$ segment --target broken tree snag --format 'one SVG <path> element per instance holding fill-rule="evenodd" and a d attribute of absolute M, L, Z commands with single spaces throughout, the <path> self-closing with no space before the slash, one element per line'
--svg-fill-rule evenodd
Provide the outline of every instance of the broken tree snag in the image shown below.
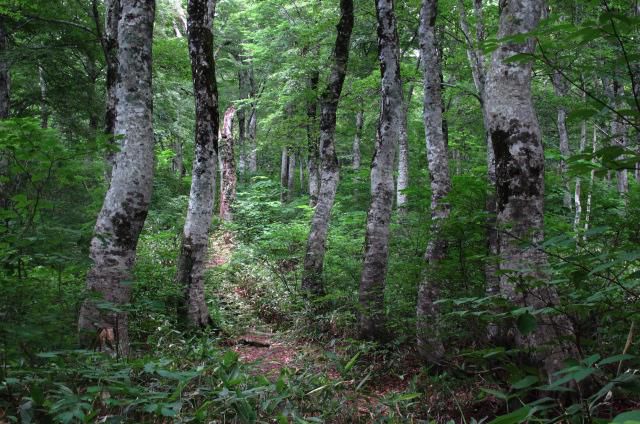
<path fill-rule="evenodd" d="M 188 209 L 183 232 L 178 267 L 175 280 L 182 292 L 178 307 L 178 319 L 183 325 L 198 328 L 205 327 L 212 324 L 205 298 L 204 289 L 204 275 L 208 244 L 208 233 L 213 215 L 216 183 L 216 169 L 218 158 L 218 130 L 219 126 L 218 107 L 218 96 L 213 53 L 213 38 L 212 27 L 215 5 L 213 0 L 189 0 L 187 14 L 189 51 L 193 78 L 196 120 L 195 125 L 195 149 Z"/>
<path fill-rule="evenodd" d="M 338 24 L 331 71 L 327 84 L 321 96 L 320 135 L 319 139 L 320 157 L 320 183 L 317 203 L 315 208 L 307 243 L 302 281 L 302 290 L 311 295 L 318 295 L 324 292 L 324 286 L 322 280 L 322 273 L 330 215 L 337 189 L 339 177 L 339 164 L 336 152 L 335 145 L 336 114 L 346 73 L 349 53 L 351 35 L 354 21 L 353 0 L 340 0 L 341 17 Z"/>
<path fill-rule="evenodd" d="M 232 205 L 236 198 L 237 178 L 234 153 L 234 143 L 232 130 L 234 117 L 237 109 L 232 105 L 226 111 L 224 115 L 222 128 L 220 129 L 220 133 L 222 172 L 222 186 L 220 204 L 220 217 L 223 221 L 228 222 L 232 221 Z"/>
<path fill-rule="evenodd" d="M 110 186 L 97 220 L 90 248 L 90 256 L 93 263 L 87 277 L 87 290 L 90 294 L 83 304 L 79 316 L 78 324 L 81 343 L 88 348 L 94 342 L 97 331 L 113 331 L 115 342 L 114 355 L 125 356 L 129 355 L 128 317 L 123 308 L 130 302 L 131 284 L 131 271 L 135 261 L 137 242 L 148 212 L 153 186 L 154 156 L 154 137 L 152 123 L 153 94 L 152 89 L 152 41 L 155 6 L 155 1 L 121 0 L 122 16 L 118 24 L 118 38 L 120 46 L 118 53 L 117 117 L 115 125 L 115 134 L 122 137 L 122 149 L 116 156 Z"/>
<path fill-rule="evenodd" d="M 370 179 L 371 199 L 367 217 L 364 260 L 359 289 L 359 333 L 362 338 L 376 340 L 383 340 L 387 338 L 384 308 L 384 293 L 389 251 L 389 229 L 394 193 L 394 166 L 395 154 L 401 132 L 404 109 L 402 86 L 400 75 L 399 40 L 392 0 L 376 0 L 376 7 L 378 46 L 381 77 L 381 98 L 374 157 L 371 166 L 371 175 Z"/>
<path fill-rule="evenodd" d="M 492 64 L 486 81 L 487 109 L 490 126 L 490 133 L 496 161 L 497 225 L 499 232 L 500 266 L 500 294 L 518 307 L 529 307 L 535 310 L 553 307 L 558 304 L 558 296 L 553 287 L 543 285 L 548 278 L 544 271 L 547 261 L 545 253 L 537 246 L 544 238 L 544 156 L 539 123 L 533 106 L 531 90 L 532 63 L 510 62 L 506 60 L 516 54 L 532 54 L 534 47 L 533 39 L 529 39 L 518 43 L 512 41 L 503 43 L 492 54 Z M 534 331 L 524 334 L 512 327 L 502 328 L 508 340 L 513 339 L 518 347 L 533 352 L 533 359 L 542 364 L 549 377 L 562 366 L 562 361 L 572 354 L 572 347 L 566 342 L 557 342 L 559 337 L 572 335 L 571 322 L 563 315 L 537 314 L 538 325 Z M 505 6 L 501 9 L 498 39 L 529 32 L 535 29 L 538 23 L 543 5 L 541 0 L 503 2 Z"/>

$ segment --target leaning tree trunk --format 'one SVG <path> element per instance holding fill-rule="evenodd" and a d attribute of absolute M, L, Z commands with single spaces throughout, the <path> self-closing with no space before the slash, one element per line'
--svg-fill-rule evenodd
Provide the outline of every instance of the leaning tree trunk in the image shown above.
<path fill-rule="evenodd" d="M 309 194 L 310 198 L 309 203 L 311 207 L 316 207 L 320 185 L 319 164 L 320 160 L 319 153 L 319 144 L 316 132 L 317 104 L 317 88 L 319 80 L 319 72 L 314 70 L 308 81 L 308 91 L 309 89 L 307 104 L 307 123 L 306 127 L 307 131 L 308 167 L 308 174 Z"/>
<path fill-rule="evenodd" d="M 545 253 L 536 245 L 544 240 L 543 212 L 544 202 L 544 156 L 540 130 L 531 95 L 531 63 L 511 62 L 506 64 L 505 60 L 516 54 L 533 53 L 533 39 L 521 43 L 511 42 L 503 43 L 492 55 L 492 66 L 487 79 L 487 105 L 490 124 L 490 132 L 496 160 L 497 190 L 497 223 L 500 230 L 500 245 L 501 269 L 500 286 L 502 295 L 519 307 L 530 307 L 536 310 L 557 305 L 558 297 L 554 289 L 547 286 L 530 286 L 532 280 L 537 284 L 547 282 L 543 269 L 547 263 Z M 535 330 L 528 334 L 523 334 L 513 329 L 508 329 L 520 348 L 538 350 L 534 357 L 544 364 L 544 368 L 549 376 L 561 366 L 561 362 L 569 352 L 567 345 L 557 340 L 559 336 L 569 335 L 572 328 L 567 319 L 537 314 L 540 323 Z M 500 16 L 498 39 L 532 31 L 536 27 L 541 14 L 542 0 L 513 0 L 504 3 Z"/>
<path fill-rule="evenodd" d="M 428 272 L 420 285 L 417 303 L 417 340 L 418 350 L 423 359 L 433 363 L 439 362 L 445 354 L 444 347 L 438 332 L 439 311 L 436 302 L 443 284 L 439 270 L 439 264 L 446 257 L 447 243 L 442 234 L 442 222 L 449 216 L 450 206 L 444 200 L 451 188 L 451 184 L 448 165 L 448 151 L 443 129 L 443 114 L 440 75 L 441 71 L 440 56 L 437 44 L 435 24 L 437 13 L 437 0 L 423 0 L 420 18 L 419 36 L 421 56 L 423 61 L 424 101 L 423 115 L 427 148 L 427 157 L 430 176 L 431 194 L 431 236 L 424 259 L 428 262 Z"/>
<path fill-rule="evenodd" d="M 6 18 L 2 15 L 0 15 L 0 120 L 9 118 L 10 102 L 10 85 L 9 62 L 7 55 L 9 46 L 9 35 L 6 28 L 5 23 Z"/>
<path fill-rule="evenodd" d="M 337 35 L 333 55 L 333 62 L 327 85 L 322 95 L 321 100 L 320 134 L 319 141 L 321 163 L 320 168 L 320 184 L 317 203 L 315 209 L 307 242 L 302 281 L 302 290 L 311 295 L 317 295 L 324 292 L 324 285 L 322 279 L 322 273 L 330 215 L 337 189 L 339 177 L 339 164 L 335 149 L 336 113 L 346 73 L 349 53 L 350 41 L 354 21 L 353 6 L 353 0 L 340 0 L 341 17 L 337 27 Z"/>
<path fill-rule="evenodd" d="M 208 244 L 208 232 L 213 215 L 216 186 L 215 182 L 218 147 L 218 96 L 215 72 L 215 61 L 213 55 L 213 37 L 212 26 L 216 0 L 188 0 L 188 38 L 194 89 L 196 118 L 195 133 L 195 153 L 192 172 L 192 179 L 187 216 L 183 231 L 176 281 L 182 291 L 178 312 L 178 318 L 184 325 L 199 328 L 210 325 L 211 321 L 204 293 L 204 275 Z"/>
<path fill-rule="evenodd" d="M 232 130 L 233 126 L 233 119 L 237 109 L 232 105 L 226 111 L 224 115 L 223 124 L 219 137 L 221 144 L 220 152 L 222 161 L 222 185 L 220 203 L 220 217 L 224 222 L 232 222 L 232 206 L 236 198 L 237 180 L 234 149 L 234 142 Z"/>
<path fill-rule="evenodd" d="M 359 331 L 362 338 L 383 340 L 387 337 L 384 312 L 384 291 L 388 260 L 389 228 L 394 192 L 393 172 L 395 153 L 400 135 L 404 111 L 402 87 L 400 76 L 399 57 L 399 44 L 395 14 L 393 10 L 393 0 L 376 0 L 377 29 L 381 79 L 381 94 L 380 111 L 374 156 L 371 167 L 371 199 L 367 219 L 364 263 L 360 281 L 359 294 L 360 313 L 359 322 Z"/>
<path fill-rule="evenodd" d="M 109 343 L 116 354 L 126 356 L 129 352 L 129 342 L 126 312 L 121 309 L 130 301 L 130 287 L 131 272 L 135 259 L 137 242 L 147 214 L 153 188 L 154 142 L 152 123 L 152 41 L 155 1 L 122 0 L 122 18 L 118 26 L 118 38 L 121 48 L 118 54 L 118 71 L 121 82 L 118 86 L 117 120 L 115 126 L 115 134 L 123 137 L 121 152 L 117 155 L 111 183 L 95 226 L 95 234 L 91 242 L 90 253 L 93 265 L 87 276 L 87 290 L 103 298 L 97 301 L 93 295 L 84 300 L 79 317 L 79 330 L 82 344 L 87 347 L 93 345 L 96 339 Z M 103 302 L 108 302 L 111 306 L 105 307 Z"/>
<path fill-rule="evenodd" d="M 356 115 L 356 125 L 354 138 L 352 148 L 352 168 L 355 170 L 359 170 L 361 163 L 361 154 L 360 147 L 361 143 L 363 126 L 364 118 L 364 110 L 359 110 Z"/>

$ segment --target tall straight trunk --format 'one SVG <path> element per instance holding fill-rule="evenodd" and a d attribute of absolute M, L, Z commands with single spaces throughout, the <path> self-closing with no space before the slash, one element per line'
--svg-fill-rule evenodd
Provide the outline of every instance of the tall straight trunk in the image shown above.
<path fill-rule="evenodd" d="M 496 159 L 497 193 L 497 224 L 500 229 L 500 270 L 504 272 L 500 277 L 500 289 L 503 296 L 519 307 L 530 307 L 536 310 L 554 307 L 558 302 L 557 294 L 552 287 L 535 285 L 547 281 L 543 268 L 547 265 L 546 255 L 536 245 L 544 240 L 543 210 L 544 206 L 544 157 L 540 130 L 531 95 L 531 63 L 505 63 L 513 54 L 532 53 L 535 46 L 532 39 L 520 43 L 510 42 L 501 44 L 492 56 L 492 65 L 487 80 L 487 105 L 490 122 L 490 131 Z M 555 317 L 539 314 L 537 318 L 540 324 L 530 334 L 523 334 L 510 327 L 508 336 L 513 337 L 520 348 L 535 350 L 534 358 L 541 362 L 548 376 L 559 369 L 570 350 L 564 342 L 557 343 L 557 337 L 571 334 L 571 324 L 561 316 Z M 513 0 L 503 3 L 500 15 L 498 39 L 531 31 L 536 28 L 541 14 L 542 0 Z"/>
<path fill-rule="evenodd" d="M 440 72 L 441 66 L 437 43 L 435 27 L 437 12 L 437 0 L 422 0 L 419 33 L 421 56 L 423 60 L 424 100 L 423 120 L 424 120 L 431 191 L 431 237 L 424 257 L 428 264 L 428 272 L 420 285 L 417 303 L 417 344 L 420 355 L 430 362 L 438 363 L 444 355 L 444 348 L 438 333 L 439 310 L 436 303 L 443 283 L 440 279 L 438 270 L 440 262 L 446 257 L 447 244 L 441 233 L 442 221 L 449 216 L 450 207 L 444 200 L 451 188 L 449 171 L 447 146 L 443 129 L 443 115 Z"/>
<path fill-rule="evenodd" d="M 281 203 L 285 203 L 287 199 L 288 180 L 289 164 L 289 159 L 288 148 L 285 146 L 283 146 L 281 152 L 280 182 L 280 199 Z"/>
<path fill-rule="evenodd" d="M 257 133 L 257 96 L 255 80 L 253 74 L 253 69 L 250 65 L 248 72 L 249 96 L 252 99 L 247 126 L 248 150 L 248 159 L 247 157 L 249 173 L 252 175 L 256 173 L 258 168 L 257 165 L 257 139 L 256 141 Z"/>
<path fill-rule="evenodd" d="M 486 232 L 487 259 L 484 270 L 487 294 L 491 296 L 499 295 L 499 278 L 497 274 L 498 236 L 496 225 L 496 186 L 495 157 L 491 140 L 489 118 L 486 103 L 486 74 L 485 57 L 480 46 L 485 38 L 482 10 L 482 0 L 474 0 L 474 13 L 476 21 L 476 31 L 475 42 L 473 42 L 467 19 L 463 1 L 459 1 L 459 6 L 461 17 L 460 22 L 467 44 L 467 56 L 471 66 L 473 80 L 477 91 L 482 113 L 485 133 L 487 154 L 486 155 L 488 189 L 485 204 L 485 209 L 487 213 Z M 493 338 L 496 334 L 495 327 L 490 325 L 488 337 Z"/>
<path fill-rule="evenodd" d="M 569 138 L 566 125 L 567 111 L 564 106 L 560 106 L 557 111 L 557 127 L 559 138 L 559 149 L 562 157 L 560 161 L 560 171 L 563 184 L 563 206 L 568 209 L 572 208 L 568 174 L 568 168 L 565 160 L 570 156 Z M 568 91 L 567 83 L 566 82 L 559 72 L 554 72 L 551 79 L 556 96 L 560 97 L 561 99 L 565 97 Z"/>
<path fill-rule="evenodd" d="M 213 214 L 216 185 L 216 167 L 217 163 L 219 119 L 218 112 L 218 95 L 215 71 L 215 60 L 213 56 L 213 33 L 212 26 L 215 8 L 215 0 L 188 0 L 188 39 L 194 90 L 196 119 L 195 128 L 195 150 L 188 210 L 183 231 L 178 267 L 175 279 L 182 291 L 178 309 L 178 318 L 184 325 L 199 328 L 210 325 L 211 321 L 204 293 L 204 275 L 208 244 L 208 233 Z"/>
<path fill-rule="evenodd" d="M 40 122 L 41 128 L 48 128 L 49 124 L 49 115 L 47 93 L 47 87 L 43 68 L 40 64 L 38 67 L 39 84 L 40 92 Z"/>
<path fill-rule="evenodd" d="M 235 106 L 231 105 L 225 112 L 223 120 L 223 125 L 220 131 L 219 139 L 221 144 L 220 149 L 222 168 L 222 183 L 220 203 L 220 217 L 223 221 L 228 222 L 232 221 L 232 206 L 236 198 L 237 180 L 235 161 L 234 142 L 232 130 L 233 126 L 233 119 L 236 112 Z"/>
<path fill-rule="evenodd" d="M 117 115 L 117 104 L 119 97 L 117 94 L 119 79 L 118 65 L 119 45 L 119 35 L 118 28 L 123 8 L 124 0 L 105 0 L 105 15 L 104 32 L 101 39 L 101 42 L 106 64 L 106 89 L 105 112 L 105 134 L 113 148 L 107 155 L 107 180 L 110 181 L 116 155 L 116 146 L 120 147 L 121 143 L 114 138 Z M 97 21 L 95 25 L 100 25 Z"/>
<path fill-rule="evenodd" d="M 292 201 L 295 194 L 295 181 L 296 167 L 295 169 L 296 163 L 296 153 L 292 150 L 290 150 L 288 160 L 287 183 L 287 201 Z"/>
<path fill-rule="evenodd" d="M 6 119 L 9 117 L 10 105 L 10 85 L 9 60 L 7 56 L 9 47 L 9 34 L 5 22 L 6 18 L 0 14 L 0 120 Z"/>
<path fill-rule="evenodd" d="M 356 115 L 356 122 L 355 133 L 352 148 L 352 168 L 355 170 L 359 170 L 361 163 L 361 154 L 360 149 L 362 134 L 364 119 L 364 110 L 359 110 Z"/>
<path fill-rule="evenodd" d="M 320 160 L 319 141 L 316 132 L 317 108 L 318 104 L 317 97 L 317 88 L 319 80 L 319 71 L 313 71 L 308 81 L 308 89 L 309 91 L 307 103 L 307 123 L 306 127 L 307 131 L 308 167 L 309 178 L 308 178 L 310 202 L 310 207 L 315 207 L 317 203 L 320 186 L 319 164 Z"/>
<path fill-rule="evenodd" d="M 174 30 L 177 37 L 182 37 L 182 33 L 183 34 L 188 32 L 188 24 L 186 15 L 184 10 L 182 6 L 182 0 L 173 0 L 173 6 L 175 14 L 174 26 Z"/>
<path fill-rule="evenodd" d="M 301 192 L 304 192 L 305 188 L 304 171 L 304 165 L 305 167 L 304 160 L 302 154 L 298 153 L 297 156 L 298 160 L 299 174 L 299 178 L 300 188 Z"/>
<path fill-rule="evenodd" d="M 245 174 L 247 167 L 247 159 L 246 132 L 247 125 L 246 118 L 245 106 L 243 105 L 237 110 L 238 134 L 238 138 L 237 143 L 239 152 L 238 159 L 238 172 L 241 176 Z M 241 68 L 238 74 L 239 96 L 240 100 L 244 100 L 248 98 L 247 81 L 247 74 L 246 69 Z M 240 57 L 240 62 L 241 66 L 244 66 L 242 58 Z"/>
<path fill-rule="evenodd" d="M 614 143 L 621 147 L 626 148 L 627 144 L 627 135 L 628 129 L 627 124 L 619 117 L 617 116 L 613 119 L 611 131 L 614 138 Z M 624 86 L 616 79 L 614 79 L 613 84 L 614 107 L 618 110 L 625 109 L 625 104 L 623 99 L 624 95 Z M 626 194 L 628 191 L 628 171 L 625 169 L 617 171 L 617 189 L 620 194 Z"/>
<path fill-rule="evenodd" d="M 580 228 L 580 224 L 582 212 L 581 191 L 581 178 L 578 176 L 575 181 L 574 200 L 575 209 L 574 218 L 574 223 L 573 228 L 576 235 L 576 240 L 578 237 L 578 233 Z M 584 149 L 586 148 L 587 130 L 587 125 L 586 121 L 582 121 L 581 126 L 580 140 L 579 151 L 580 154 L 584 153 Z"/>
<path fill-rule="evenodd" d="M 118 86 L 117 120 L 115 126 L 115 134 L 123 137 L 122 150 L 116 157 L 111 183 L 96 223 L 94 236 L 91 243 L 90 254 L 93 264 L 87 276 L 87 288 L 89 292 L 97 294 L 116 308 L 122 308 L 129 302 L 131 289 L 129 282 L 136 252 L 137 242 L 147 214 L 153 187 L 154 153 L 154 139 L 152 123 L 152 41 L 155 1 L 122 0 L 122 18 L 118 26 L 118 38 L 121 48 L 118 53 L 118 71 L 121 82 Z M 106 308 L 92 296 L 84 300 L 79 317 L 79 326 L 81 341 L 84 346 L 92 346 L 98 332 L 101 340 L 109 341 L 116 354 L 126 356 L 129 352 L 127 313 L 120 309 Z"/>
<path fill-rule="evenodd" d="M 359 319 L 359 330 L 361 338 L 384 340 L 387 336 L 384 311 L 384 295 L 385 281 L 388 263 L 389 237 L 389 230 L 394 192 L 393 172 L 395 155 L 400 136 L 404 110 L 402 87 L 400 75 L 400 55 L 396 19 L 393 7 L 393 0 L 376 0 L 377 32 L 381 79 L 381 93 L 380 112 L 376 137 L 375 151 L 371 167 L 371 199 L 367 217 L 364 260 L 359 289 L 360 314 Z"/>
<path fill-rule="evenodd" d="M 585 212 L 584 229 L 583 241 L 587 241 L 587 233 L 589 229 L 590 219 L 591 217 L 592 199 L 593 190 L 595 178 L 595 169 L 592 169 L 590 173 L 589 187 L 587 195 Z M 594 122 L 592 140 L 592 153 L 595 154 L 597 147 L 597 126 Z"/>
<path fill-rule="evenodd" d="M 408 87 L 406 99 L 403 104 L 403 113 L 398 146 L 398 174 L 396 188 L 396 205 L 399 213 L 402 214 L 406 213 L 406 206 L 408 198 L 405 191 L 409 185 L 409 152 L 408 129 L 408 112 L 411 102 L 414 86 L 413 81 Z M 421 63 L 421 56 L 419 56 L 417 62 L 417 68 Z"/>
<path fill-rule="evenodd" d="M 182 141 L 179 137 L 175 137 L 172 143 L 172 147 L 174 154 L 172 161 L 172 169 L 175 174 L 180 178 L 184 176 L 186 171 L 184 165 L 184 160 L 183 145 Z"/>
<path fill-rule="evenodd" d="M 321 108 L 319 146 L 320 150 L 320 184 L 317 203 L 315 209 L 307 242 L 302 280 L 302 290 L 311 295 L 317 295 L 324 292 L 322 274 L 326 243 L 331 212 L 337 189 L 339 177 L 339 165 L 335 147 L 336 114 L 347 69 L 351 35 L 354 23 L 353 0 L 340 0 L 341 15 L 337 27 L 337 33 L 333 55 L 333 61 L 327 84 L 321 96 Z"/>

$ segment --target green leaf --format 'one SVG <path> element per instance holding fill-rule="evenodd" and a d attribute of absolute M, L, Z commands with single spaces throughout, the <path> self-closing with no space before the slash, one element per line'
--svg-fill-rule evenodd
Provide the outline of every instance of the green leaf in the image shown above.
<path fill-rule="evenodd" d="M 527 335 L 534 331 L 537 326 L 537 322 L 534 316 L 527 312 L 527 313 L 518 316 L 516 324 L 518 329 L 523 335 Z"/>
<path fill-rule="evenodd" d="M 511 413 L 497 417 L 488 424 L 517 424 L 522 422 L 529 418 L 534 411 L 530 406 L 525 406 Z"/>
<path fill-rule="evenodd" d="M 520 390 L 531 386 L 537 383 L 539 380 L 537 377 L 533 376 L 528 376 L 524 378 L 514 383 L 513 383 L 511 387 L 516 390 Z"/>
<path fill-rule="evenodd" d="M 616 416 L 611 423 L 614 424 L 636 424 L 640 423 L 640 410 L 635 410 L 631 411 L 625 412 Z"/>

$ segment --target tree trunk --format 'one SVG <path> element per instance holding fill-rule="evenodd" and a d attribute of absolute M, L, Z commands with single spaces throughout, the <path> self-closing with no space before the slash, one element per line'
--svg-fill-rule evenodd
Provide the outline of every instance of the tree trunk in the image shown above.
<path fill-rule="evenodd" d="M 584 229 L 583 241 L 587 240 L 586 234 L 589 229 L 589 225 L 591 216 L 592 198 L 595 176 L 595 169 L 592 169 L 590 173 L 589 187 L 587 195 L 585 212 Z M 593 127 L 592 146 L 592 153 L 595 153 L 597 149 L 597 127 L 595 123 Z"/>
<path fill-rule="evenodd" d="M 316 132 L 317 104 L 317 88 L 319 80 L 319 71 L 314 71 L 310 77 L 308 83 L 309 96 L 307 102 L 307 127 L 308 163 L 310 206 L 315 207 L 317 203 L 320 186 L 319 164 L 320 160 L 319 154 L 319 141 Z"/>
<path fill-rule="evenodd" d="M 94 236 L 91 243 L 90 253 L 93 265 L 87 276 L 87 290 L 99 295 L 116 308 L 122 308 L 129 302 L 131 289 L 129 282 L 135 258 L 137 242 L 147 214 L 153 188 L 154 142 L 152 123 L 152 41 L 155 1 L 122 0 L 122 17 L 118 26 L 118 38 L 121 48 L 118 54 L 118 71 L 121 82 L 118 86 L 117 120 L 115 126 L 115 134 L 123 136 L 123 147 L 116 157 L 112 180 L 96 223 Z M 103 307 L 102 302 L 90 297 L 83 302 L 79 318 L 79 326 L 81 341 L 84 346 L 92 346 L 98 332 L 106 342 L 111 343 L 116 354 L 126 356 L 129 352 L 127 312 Z"/>
<path fill-rule="evenodd" d="M 304 160 L 302 154 L 298 153 L 297 155 L 298 159 L 299 175 L 299 180 L 301 191 L 304 192 L 305 183 L 304 178 Z"/>
<path fill-rule="evenodd" d="M 257 125 L 257 110 L 255 105 L 252 105 L 250 112 L 247 131 L 248 140 L 249 140 L 248 146 L 249 150 L 248 159 L 248 165 L 249 173 L 253 175 L 253 174 L 257 173 L 257 147 L 256 143 Z"/>
<path fill-rule="evenodd" d="M 361 163 L 361 156 L 360 147 L 363 127 L 364 117 L 364 110 L 359 110 L 356 115 L 356 123 L 355 134 L 353 142 L 352 151 L 352 168 L 355 170 L 359 170 Z"/>
<path fill-rule="evenodd" d="M 322 279 L 322 272 L 330 215 L 336 194 L 339 177 L 339 164 L 335 149 L 335 142 L 336 114 L 346 73 L 349 53 L 351 35 L 354 21 L 353 0 L 340 0 L 341 17 L 337 27 L 337 35 L 333 55 L 333 62 L 327 85 L 322 95 L 321 100 L 320 134 L 319 141 L 321 163 L 320 168 L 320 184 L 317 202 L 312 220 L 306 248 L 302 281 L 302 290 L 308 294 L 317 295 L 324 292 L 324 285 Z"/>
<path fill-rule="evenodd" d="M 280 181 L 280 199 L 281 203 L 285 203 L 287 199 L 288 180 L 289 164 L 289 159 L 288 148 L 285 146 L 283 146 L 281 152 L 281 158 Z"/>
<path fill-rule="evenodd" d="M 178 318 L 184 325 L 199 328 L 210 325 L 211 321 L 204 293 L 204 275 L 208 244 L 208 233 L 213 214 L 216 185 L 215 181 L 217 161 L 219 120 L 218 111 L 218 94 L 215 73 L 215 60 L 213 56 L 213 33 L 212 26 L 215 8 L 215 0 L 188 0 L 188 40 L 194 89 L 196 117 L 195 132 L 195 152 L 192 173 L 192 179 L 187 216 L 184 226 L 177 272 L 175 281 L 183 289 L 178 309 Z"/>
<path fill-rule="evenodd" d="M 46 129 L 49 125 L 49 115 L 47 95 L 47 87 L 43 68 L 40 64 L 38 67 L 39 84 L 40 92 L 40 121 L 41 128 Z"/>
<path fill-rule="evenodd" d="M 246 130 L 247 126 L 246 119 L 246 113 L 245 111 L 246 107 L 243 103 L 237 111 L 238 133 L 238 148 L 239 152 L 238 171 L 239 175 L 245 175 L 247 168 L 247 161 Z M 240 100 L 245 100 L 248 98 L 247 81 L 247 71 L 242 67 L 238 72 L 239 96 Z M 240 66 L 244 66 L 243 58 L 239 57 Z"/>
<path fill-rule="evenodd" d="M 578 238 L 579 228 L 580 224 L 582 211 L 581 192 L 581 178 L 578 176 L 575 181 L 574 202 L 575 208 L 574 219 L 574 223 L 573 228 L 576 235 L 576 241 Z M 584 153 L 584 149 L 586 148 L 587 128 L 587 124 L 586 121 L 582 121 L 581 125 L 581 129 L 579 151 L 580 154 Z"/>
<path fill-rule="evenodd" d="M 172 144 L 173 149 L 174 153 L 174 157 L 172 159 L 172 169 L 175 174 L 180 178 L 184 177 L 186 172 L 184 165 L 184 157 L 182 140 L 178 137 L 175 137 Z"/>
<path fill-rule="evenodd" d="M 182 0 L 173 0 L 173 7 L 176 15 L 176 19 L 173 23 L 176 37 L 181 38 L 183 34 L 188 31 L 188 26 L 187 17 L 185 16 L 185 12 L 182 6 Z"/>
<path fill-rule="evenodd" d="M 296 163 L 296 155 L 292 148 L 289 152 L 288 162 L 287 181 L 287 201 L 290 202 L 292 201 L 295 194 L 295 179 L 296 167 L 295 169 Z"/>
<path fill-rule="evenodd" d="M 534 44 L 532 39 L 521 43 L 504 43 L 493 53 L 491 69 L 487 79 L 487 102 L 491 137 L 495 154 L 497 182 L 497 224 L 500 229 L 500 269 L 503 273 L 500 278 L 501 294 L 516 305 L 522 307 L 530 307 L 536 310 L 557 305 L 558 299 L 555 290 L 549 286 L 531 287 L 530 282 L 546 282 L 546 276 L 543 270 L 547 263 L 545 254 L 536 246 L 544 240 L 543 208 L 544 204 L 544 157 L 540 130 L 531 95 L 531 63 L 504 62 L 514 54 L 533 53 Z M 544 368 L 549 376 L 560 368 L 570 349 L 566 344 L 557 342 L 558 336 L 568 336 L 571 331 L 571 324 L 562 317 L 553 317 L 538 314 L 539 326 L 529 334 L 522 334 L 511 328 L 508 335 L 514 338 L 517 346 L 524 349 L 539 349 L 534 357 L 544 364 Z M 498 39 L 531 31 L 536 27 L 541 14 L 542 0 L 515 0 L 502 3 Z"/>
<path fill-rule="evenodd" d="M 557 126 L 559 138 L 559 149 L 562 157 L 560 161 L 560 171 L 563 184 L 563 206 L 568 209 L 572 209 L 571 197 L 569 187 L 568 168 L 565 160 L 570 156 L 569 138 L 566 123 L 567 112 L 565 106 L 559 106 L 557 113 Z M 551 78 L 556 96 L 563 98 L 566 96 L 568 89 L 567 84 L 557 70 Z"/>
<path fill-rule="evenodd" d="M 231 105 L 226 111 L 224 115 L 223 124 L 219 138 L 221 142 L 222 176 L 222 185 L 220 203 L 220 218 L 226 222 L 232 222 L 232 206 L 236 198 L 237 178 L 235 162 L 234 146 L 234 142 L 232 130 L 233 126 L 233 119 L 236 112 L 235 106 Z"/>
<path fill-rule="evenodd" d="M 364 262 L 360 281 L 359 294 L 360 313 L 359 322 L 360 336 L 367 339 L 385 340 L 387 336 L 384 312 L 384 291 L 388 260 L 389 227 L 394 193 L 393 171 L 396 148 L 399 141 L 404 111 L 402 87 L 399 64 L 400 60 L 398 34 L 392 0 L 376 0 L 377 31 L 381 78 L 381 95 L 380 112 L 376 138 L 375 151 L 371 167 L 371 199 L 367 219 Z"/>
<path fill-rule="evenodd" d="M 106 64 L 106 90 L 105 113 L 105 133 L 112 148 L 107 152 L 107 182 L 111 181 L 112 170 L 117 152 L 117 147 L 121 147 L 121 142 L 114 138 L 117 115 L 117 103 L 119 98 L 117 94 L 119 80 L 118 65 L 119 46 L 118 31 L 119 22 L 123 5 L 123 0 L 105 0 L 105 20 L 104 33 L 102 37 L 102 46 Z M 97 21 L 95 25 L 100 25 Z"/>
<path fill-rule="evenodd" d="M 436 303 L 443 283 L 440 279 L 438 270 L 439 264 L 446 256 L 447 244 L 441 233 L 442 221 L 449 216 L 450 207 L 444 200 L 451 188 L 447 147 L 443 129 L 443 113 L 441 89 L 441 66 L 437 43 L 435 27 L 437 12 L 437 0 L 423 0 L 421 9 L 419 35 L 421 56 L 423 61 L 424 101 L 423 121 L 424 120 L 431 191 L 431 236 L 425 256 L 429 266 L 428 273 L 420 285 L 417 304 L 417 341 L 419 354 L 426 360 L 433 363 L 439 362 L 444 355 L 444 349 L 438 330 L 439 312 Z"/>
<path fill-rule="evenodd" d="M 5 24 L 5 17 L 0 14 L 0 120 L 6 119 L 9 117 L 10 105 L 10 84 L 9 63 L 7 55 L 9 47 L 9 36 Z"/>

